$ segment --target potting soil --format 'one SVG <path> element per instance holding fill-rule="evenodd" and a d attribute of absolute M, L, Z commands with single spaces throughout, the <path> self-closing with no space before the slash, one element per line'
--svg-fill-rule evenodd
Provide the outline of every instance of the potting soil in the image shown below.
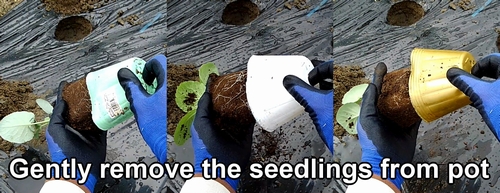
<path fill-rule="evenodd" d="M 387 13 L 395 1 L 335 1 L 333 6 L 334 14 L 334 43 L 335 62 L 343 64 L 360 64 L 370 79 L 377 63 L 384 62 L 388 67 L 388 72 L 410 66 L 410 52 L 415 48 L 458 50 L 468 51 L 478 60 L 490 54 L 498 51 L 496 44 L 498 35 L 495 30 L 498 26 L 498 11 L 500 2 L 494 1 L 472 18 L 473 13 L 483 6 L 486 0 L 473 1 L 474 8 L 465 10 L 461 8 L 454 9 L 450 7 L 450 1 L 440 1 L 426 0 L 417 2 L 425 12 L 424 16 L 414 24 L 407 27 L 393 26 L 387 22 Z M 410 179 L 405 182 L 403 192 L 500 192 L 500 187 L 498 167 L 500 163 L 499 157 L 500 151 L 497 147 L 499 143 L 484 122 L 475 108 L 467 106 L 430 123 L 422 123 L 418 135 L 414 162 L 433 162 L 438 164 L 440 169 L 440 179 Z M 464 164 L 471 162 L 478 163 L 486 157 L 491 165 L 488 170 L 491 179 L 484 179 L 480 177 L 472 179 L 462 178 L 455 180 L 454 184 L 447 184 L 447 163 L 454 162 Z M 339 148 L 335 147 L 335 154 L 339 156 L 342 162 L 355 161 L 360 159 L 349 155 L 360 153 L 355 140 L 346 143 Z"/>
<path fill-rule="evenodd" d="M 104 5 L 78 14 L 63 15 L 52 11 L 46 11 L 45 5 L 40 1 L 24 1 L 0 19 L 0 76 L 5 80 L 25 80 L 30 82 L 36 95 L 48 94 L 47 98 L 50 103 L 55 101 L 55 91 L 61 81 L 71 82 L 83 77 L 88 73 L 117 63 L 133 57 L 139 57 L 147 61 L 156 54 L 165 53 L 166 45 L 165 35 L 167 31 L 166 14 L 167 6 L 165 1 L 107 1 L 102 1 L 97 3 Z M 107 162 L 143 162 L 150 164 L 157 160 L 142 138 L 134 119 L 130 120 L 108 131 Z M 0 176 L 6 176 L 0 179 L 0 192 L 12 192 L 33 193 L 38 192 L 44 183 L 44 179 L 36 180 L 29 177 L 22 180 L 16 180 L 8 174 L 8 162 L 17 156 L 23 156 L 31 161 L 42 162 L 49 161 L 47 151 L 39 148 L 29 148 L 26 153 L 22 155 L 15 150 L 7 154 L 0 150 Z M 135 192 L 146 193 L 167 191 L 166 177 L 158 180 L 150 179 L 114 179 L 108 174 L 107 178 L 99 180 L 94 192 Z M 55 36 L 58 24 L 61 20 L 72 16 L 80 16 L 89 21 L 93 28 L 88 35 L 73 42 L 57 40 Z M 137 15 L 140 25 L 120 25 L 117 20 L 130 15 Z M 138 31 L 159 14 L 161 14 L 158 19 L 142 33 Z M 67 37 L 73 37 L 80 30 L 67 30 Z"/>

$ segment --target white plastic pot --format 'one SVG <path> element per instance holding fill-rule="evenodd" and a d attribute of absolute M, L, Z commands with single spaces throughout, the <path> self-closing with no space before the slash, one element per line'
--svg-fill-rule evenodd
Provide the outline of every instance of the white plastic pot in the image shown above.
<path fill-rule="evenodd" d="M 247 71 L 246 91 L 248 103 L 252 113 L 257 123 L 265 130 L 271 132 L 298 116 L 304 113 L 304 109 L 288 92 L 283 85 L 283 80 L 286 75 L 294 75 L 308 83 L 308 74 L 314 67 L 309 59 L 303 56 L 294 55 L 284 56 L 278 56 L 270 55 L 260 56 L 254 55 L 248 60 Z"/>

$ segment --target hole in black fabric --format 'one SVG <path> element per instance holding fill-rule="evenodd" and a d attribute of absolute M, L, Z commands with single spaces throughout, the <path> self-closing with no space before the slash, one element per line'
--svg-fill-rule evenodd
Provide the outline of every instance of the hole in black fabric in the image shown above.
<path fill-rule="evenodd" d="M 413 1 L 402 1 L 392 5 L 388 12 L 387 17 L 387 21 L 390 25 L 399 26 L 408 26 L 413 24 L 419 21 L 424 15 L 424 10 L 421 5 Z"/>
<path fill-rule="evenodd" d="M 62 41 L 64 41 L 75 42 L 84 38 L 89 34 L 92 32 L 93 28 L 91 22 L 83 17 L 79 16 L 73 16 L 61 20 L 58 24 L 55 31 L 55 39 Z"/>
<path fill-rule="evenodd" d="M 226 24 L 233 25 L 244 25 L 251 22 L 257 18 L 257 17 L 260 13 L 260 11 L 257 5 L 249 0 L 237 0 L 237 1 L 229 3 L 225 8 L 223 12 L 222 18 L 222 22 Z"/>

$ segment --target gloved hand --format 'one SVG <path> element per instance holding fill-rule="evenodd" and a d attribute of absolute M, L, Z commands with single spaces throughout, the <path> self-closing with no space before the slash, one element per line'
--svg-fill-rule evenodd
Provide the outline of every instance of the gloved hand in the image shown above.
<path fill-rule="evenodd" d="M 377 105 L 378 98 L 382 87 L 383 79 L 387 71 L 387 66 L 383 63 L 379 63 L 376 68 L 374 75 L 373 83 L 370 83 L 363 95 L 361 106 L 361 110 L 357 126 L 358 137 L 362 151 L 362 155 L 361 162 L 371 163 L 373 175 L 381 176 L 381 169 L 379 165 L 383 158 L 390 158 L 392 163 L 408 163 L 412 161 L 414 155 L 418 130 L 421 120 L 408 128 L 401 128 L 395 123 L 384 117 L 378 112 Z M 398 169 L 395 180 L 388 178 L 397 188 L 401 190 L 401 186 L 403 179 Z M 391 174 L 388 169 L 387 174 Z"/>
<path fill-rule="evenodd" d="M 202 171 L 201 164 L 206 158 L 211 164 L 211 158 L 216 158 L 218 162 L 223 163 L 227 168 L 231 163 L 235 163 L 239 165 L 242 171 L 247 167 L 251 154 L 252 136 L 255 123 L 252 124 L 246 131 L 245 138 L 237 140 L 233 138 L 226 132 L 222 131 L 218 128 L 214 128 L 212 120 L 214 114 L 212 106 L 213 106 L 211 95 L 209 92 L 209 88 L 207 85 L 207 89 L 198 102 L 198 106 L 193 124 L 191 126 L 191 130 L 192 142 L 194 150 L 195 164 L 195 174 L 200 174 Z M 224 178 L 224 180 L 236 191 L 239 179 Z M 217 177 L 221 176 L 218 170 Z M 207 83 L 208 86 L 210 84 L 210 80 Z"/>
<path fill-rule="evenodd" d="M 310 72 L 308 77 L 310 85 L 306 83 L 296 76 L 290 75 L 286 76 L 283 81 L 283 85 L 287 90 L 295 99 L 298 102 L 305 108 L 305 111 L 309 113 L 320 136 L 327 146 L 331 153 L 333 153 L 333 111 L 334 113 L 333 104 L 333 83 L 321 82 L 326 79 L 333 79 L 333 61 L 329 61 L 327 62 L 323 62 L 317 66 Z M 317 89 L 313 86 L 318 83 L 324 88 Z"/>
<path fill-rule="evenodd" d="M 118 72 L 118 78 L 121 85 L 125 91 L 127 100 L 130 102 L 131 109 L 134 114 L 137 123 L 141 134 L 144 140 L 148 145 L 161 164 L 165 163 L 167 158 L 167 145 L 166 128 L 167 116 L 166 112 L 167 108 L 166 104 L 167 100 L 166 92 L 167 88 L 166 76 L 167 64 L 167 59 L 165 56 L 160 54 L 155 56 L 145 64 L 144 70 L 142 75 L 145 83 L 151 85 L 156 78 L 157 82 L 157 87 L 155 93 L 151 95 L 145 91 L 136 75 L 126 68 L 120 69 Z"/>
<path fill-rule="evenodd" d="M 495 53 L 487 56 L 480 60 L 474 65 L 470 74 L 458 68 L 452 68 L 448 70 L 447 75 L 448 80 L 456 87 L 468 96 L 472 102 L 472 104 L 479 112 L 490 129 L 498 140 L 500 141 L 499 135 L 500 129 L 500 97 L 497 92 L 500 87 L 499 74 L 500 76 L 500 53 Z M 490 81 L 479 79 L 484 76 L 495 79 L 494 81 Z"/>
<path fill-rule="evenodd" d="M 91 163 L 92 167 L 90 171 L 90 175 L 84 185 L 86 187 L 92 192 L 99 177 L 100 168 L 100 164 L 105 162 L 106 152 L 106 147 L 107 143 L 106 139 L 107 131 L 102 131 L 98 132 L 92 131 L 88 132 L 84 131 L 78 131 L 70 127 L 67 123 L 63 115 L 67 110 L 67 105 L 62 96 L 63 89 L 67 82 L 61 82 L 58 90 L 58 94 L 55 106 L 52 113 L 49 125 L 46 131 L 46 138 L 48 145 L 48 147 L 52 162 L 60 163 L 66 159 L 76 158 L 76 162 L 84 164 Z M 78 178 L 77 180 L 81 178 L 81 174 L 77 173 Z"/>

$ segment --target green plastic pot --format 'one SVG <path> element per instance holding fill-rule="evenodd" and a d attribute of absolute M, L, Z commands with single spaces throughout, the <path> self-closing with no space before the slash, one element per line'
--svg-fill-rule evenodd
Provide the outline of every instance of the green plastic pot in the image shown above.
<path fill-rule="evenodd" d="M 140 58 L 134 57 L 108 67 L 89 73 L 86 78 L 86 82 L 90 97 L 92 106 L 92 117 L 93 121 L 99 129 L 106 131 L 123 122 L 131 118 L 133 114 L 130 109 L 130 104 L 126 98 L 125 93 L 119 82 L 117 75 L 118 71 L 122 68 L 128 68 L 138 77 L 146 91 L 151 94 L 154 93 L 157 85 L 156 80 L 153 83 L 153 85 L 148 85 L 143 81 L 142 74 L 146 62 Z"/>

